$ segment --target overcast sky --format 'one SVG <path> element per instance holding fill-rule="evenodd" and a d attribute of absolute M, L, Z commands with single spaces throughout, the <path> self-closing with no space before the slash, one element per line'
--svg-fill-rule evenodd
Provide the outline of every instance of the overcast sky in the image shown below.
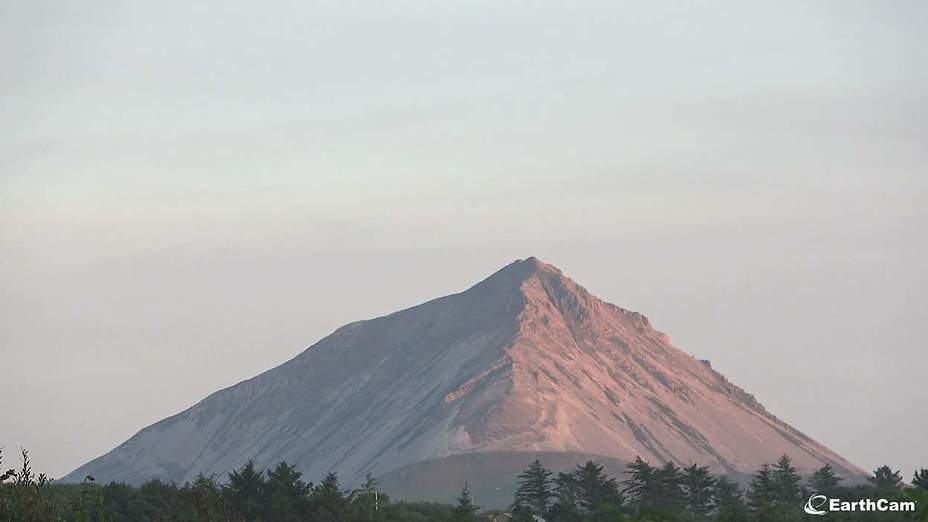
<path fill-rule="evenodd" d="M 196 403 L 206 395 L 283 362 L 346 322 L 379 315 L 465 288 L 515 259 L 536 254 L 610 302 L 646 314 L 678 347 L 704 359 L 759 398 L 772 412 L 866 469 L 885 463 L 907 471 L 928 465 L 928 352 L 928 256 L 926 194 L 928 187 L 928 2 L 750 2 L 670 4 L 603 2 L 187 2 L 0 0 L 0 441 L 11 464 L 18 446 L 31 448 L 36 468 L 57 477 L 112 448 L 141 428 Z"/>

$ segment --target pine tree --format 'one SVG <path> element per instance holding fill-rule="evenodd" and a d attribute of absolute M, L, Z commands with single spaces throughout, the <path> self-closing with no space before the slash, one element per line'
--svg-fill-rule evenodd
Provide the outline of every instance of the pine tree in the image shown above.
<path fill-rule="evenodd" d="M 764 463 L 761 467 L 753 476 L 748 495 L 749 503 L 752 511 L 757 522 L 773 522 L 775 519 L 775 498 L 776 494 L 773 473 L 769 464 Z"/>
<path fill-rule="evenodd" d="M 578 489 L 574 474 L 559 472 L 557 476 L 553 481 L 555 488 L 554 494 L 555 498 L 555 503 L 550 507 L 547 515 L 543 519 L 554 522 L 575 522 L 580 520 L 580 516 L 578 504 Z"/>
<path fill-rule="evenodd" d="M 308 495 L 311 489 L 302 481 L 302 473 L 297 471 L 295 467 L 281 461 L 273 470 L 269 470 L 267 483 L 269 518 L 272 520 L 285 522 L 302 520 L 306 517 L 309 507 Z"/>
<path fill-rule="evenodd" d="M 573 473 L 574 481 L 576 486 L 578 505 L 581 513 L 594 513 L 599 507 L 610 506 L 620 508 L 622 503 L 616 480 L 607 476 L 603 471 L 603 466 L 589 460 L 586 464 L 577 466 Z"/>
<path fill-rule="evenodd" d="M 638 456 L 635 461 L 627 466 L 630 477 L 623 482 L 624 488 L 622 492 L 639 510 L 643 507 L 647 507 L 653 505 L 657 500 L 660 494 L 659 491 L 658 471 L 647 462 L 643 460 Z"/>
<path fill-rule="evenodd" d="M 791 459 L 787 456 L 783 455 L 774 466 L 772 476 L 774 484 L 774 497 L 777 503 L 784 506 L 790 505 L 794 505 L 800 500 L 801 478 L 791 463 Z"/>
<path fill-rule="evenodd" d="M 646 517 L 665 518 L 678 516 L 682 510 L 685 502 L 681 470 L 674 463 L 669 461 L 659 468 L 655 468 L 645 461 L 638 457 L 634 463 L 628 465 L 630 477 L 623 482 L 624 487 L 623 494 L 627 496 L 638 514 Z"/>
<path fill-rule="evenodd" d="M 912 481 L 912 485 L 928 492 L 928 468 L 923 468 L 920 470 L 915 470 Z"/>
<path fill-rule="evenodd" d="M 801 519 L 800 501 L 802 481 L 796 470 L 791 463 L 791 459 L 784 454 L 772 468 L 774 510 L 778 521 L 786 522 Z"/>
<path fill-rule="evenodd" d="M 266 481 L 263 472 L 256 469 L 253 461 L 249 460 L 240 470 L 235 470 L 229 473 L 229 485 L 230 501 L 234 510 L 247 521 L 259 520 L 266 507 Z"/>
<path fill-rule="evenodd" d="M 659 469 L 657 474 L 659 495 L 656 502 L 666 511 L 670 512 L 678 510 L 684 505 L 684 494 L 682 484 L 682 477 L 681 470 L 672 461 L 668 461 Z"/>
<path fill-rule="evenodd" d="M 715 491 L 715 506 L 716 518 L 718 522 L 737 522 L 747 518 L 746 508 L 741 490 L 737 483 L 733 482 L 724 476 L 720 476 L 717 480 Z"/>
<path fill-rule="evenodd" d="M 192 484 L 187 484 L 182 492 L 192 506 L 198 520 L 210 521 L 215 520 L 222 520 L 226 517 L 224 502 L 220 488 L 212 476 L 208 477 L 199 473 L 194 479 Z M 107 486 L 108 496 L 119 496 L 123 507 L 128 508 L 130 492 L 124 490 L 117 484 L 111 484 Z"/>
<path fill-rule="evenodd" d="M 689 467 L 683 469 L 681 483 L 682 483 L 687 510 L 691 513 L 700 517 L 704 516 L 712 510 L 717 479 L 711 475 L 707 466 L 698 466 L 694 463 Z"/>
<path fill-rule="evenodd" d="M 365 481 L 360 488 L 352 493 L 352 499 L 351 503 L 356 520 L 369 522 L 380 519 L 381 506 L 388 503 L 388 497 L 380 491 L 378 482 L 372 477 L 371 473 L 367 473 Z"/>
<path fill-rule="evenodd" d="M 882 496 L 891 496 L 901 492 L 902 486 L 902 479 L 899 471 L 894 471 L 889 466 L 885 465 L 875 469 L 873 476 L 868 477 L 868 481 L 873 485 Z"/>
<path fill-rule="evenodd" d="M 542 466 L 539 460 L 535 460 L 523 473 L 518 476 L 520 480 L 515 496 L 512 508 L 514 513 L 521 515 L 528 514 L 542 517 L 548 512 L 552 495 L 551 484 L 551 473 Z"/>
<path fill-rule="evenodd" d="M 466 482 L 457 500 L 457 504 L 454 509 L 453 516 L 453 520 L 456 522 L 472 522 L 477 520 L 476 513 L 479 508 L 474 505 L 468 484 Z"/>
<path fill-rule="evenodd" d="M 311 518 L 320 522 L 343 522 L 348 520 L 348 501 L 340 487 L 336 473 L 329 473 L 318 486 L 314 487 L 312 493 L 312 500 L 314 517 Z"/>
<path fill-rule="evenodd" d="M 833 469 L 830 465 L 826 464 L 813 473 L 808 480 L 808 487 L 812 493 L 821 494 L 831 497 L 839 486 L 842 478 L 835 474 Z"/>

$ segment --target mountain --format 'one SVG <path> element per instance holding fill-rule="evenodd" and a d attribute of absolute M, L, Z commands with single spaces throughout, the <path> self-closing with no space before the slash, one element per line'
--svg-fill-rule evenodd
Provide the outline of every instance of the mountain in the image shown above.
<path fill-rule="evenodd" d="M 79 481 L 88 473 L 100 481 L 118 480 L 136 484 L 154 478 L 183 483 L 199 473 L 222 475 L 252 458 L 263 467 L 284 460 L 297 465 L 311 481 L 335 470 L 346 484 L 357 483 L 366 473 L 394 478 L 424 462 L 456 455 L 475 457 L 516 452 L 552 452 L 600 456 L 614 462 L 628 462 L 639 456 L 654 463 L 707 464 L 722 472 L 749 473 L 787 453 L 801 471 L 828 464 L 847 476 L 860 476 L 863 471 L 766 411 L 758 401 L 705 363 L 678 349 L 641 314 L 601 301 L 550 265 L 530 257 L 508 265 L 470 289 L 379 318 L 347 324 L 281 366 L 211 395 L 187 410 L 149 426 L 113 450 L 73 471 L 63 481 Z M 498 463 L 503 460 L 482 458 L 478 461 Z"/>

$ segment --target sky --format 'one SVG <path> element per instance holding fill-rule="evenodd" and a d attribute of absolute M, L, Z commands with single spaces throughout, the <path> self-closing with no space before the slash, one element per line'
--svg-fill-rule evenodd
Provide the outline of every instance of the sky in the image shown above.
<path fill-rule="evenodd" d="M 464 289 L 517 258 L 538 255 L 608 302 L 642 312 L 680 348 L 703 359 L 757 397 L 770 411 L 867 470 L 885 463 L 905 471 L 927 466 L 928 274 L 928 169 L 928 4 L 921 2 L 633 2 L 404 1 L 180 2 L 0 0 L 0 382 L 0 444 L 10 465 L 19 446 L 30 449 L 35 468 L 56 478 L 119 444 L 143 427 L 189 407 L 208 394 L 281 364 L 346 322 L 377 316 Z"/>

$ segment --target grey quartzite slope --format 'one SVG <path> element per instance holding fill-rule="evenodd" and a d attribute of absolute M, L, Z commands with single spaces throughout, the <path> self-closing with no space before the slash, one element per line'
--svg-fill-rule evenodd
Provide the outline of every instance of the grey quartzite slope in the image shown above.
<path fill-rule="evenodd" d="M 200 473 L 221 475 L 251 459 L 263 467 L 284 460 L 297 465 L 311 481 L 333 470 L 349 485 L 370 472 L 378 476 L 411 463 L 463 453 L 502 451 L 567 451 L 602 455 L 626 462 L 638 455 L 653 462 L 702 463 L 720 470 L 749 472 L 785 453 L 803 470 L 829 463 L 846 474 L 862 474 L 857 467 L 768 413 L 756 400 L 707 365 L 677 349 L 641 315 L 601 301 L 551 266 L 531 258 L 514 262 L 468 290 L 389 315 L 344 326 L 283 365 L 211 395 L 189 409 L 146 428 L 110 452 L 77 469 L 62 480 L 77 481 L 90 474 L 103 481 L 118 480 L 136 484 L 155 477 L 182 483 Z"/>

